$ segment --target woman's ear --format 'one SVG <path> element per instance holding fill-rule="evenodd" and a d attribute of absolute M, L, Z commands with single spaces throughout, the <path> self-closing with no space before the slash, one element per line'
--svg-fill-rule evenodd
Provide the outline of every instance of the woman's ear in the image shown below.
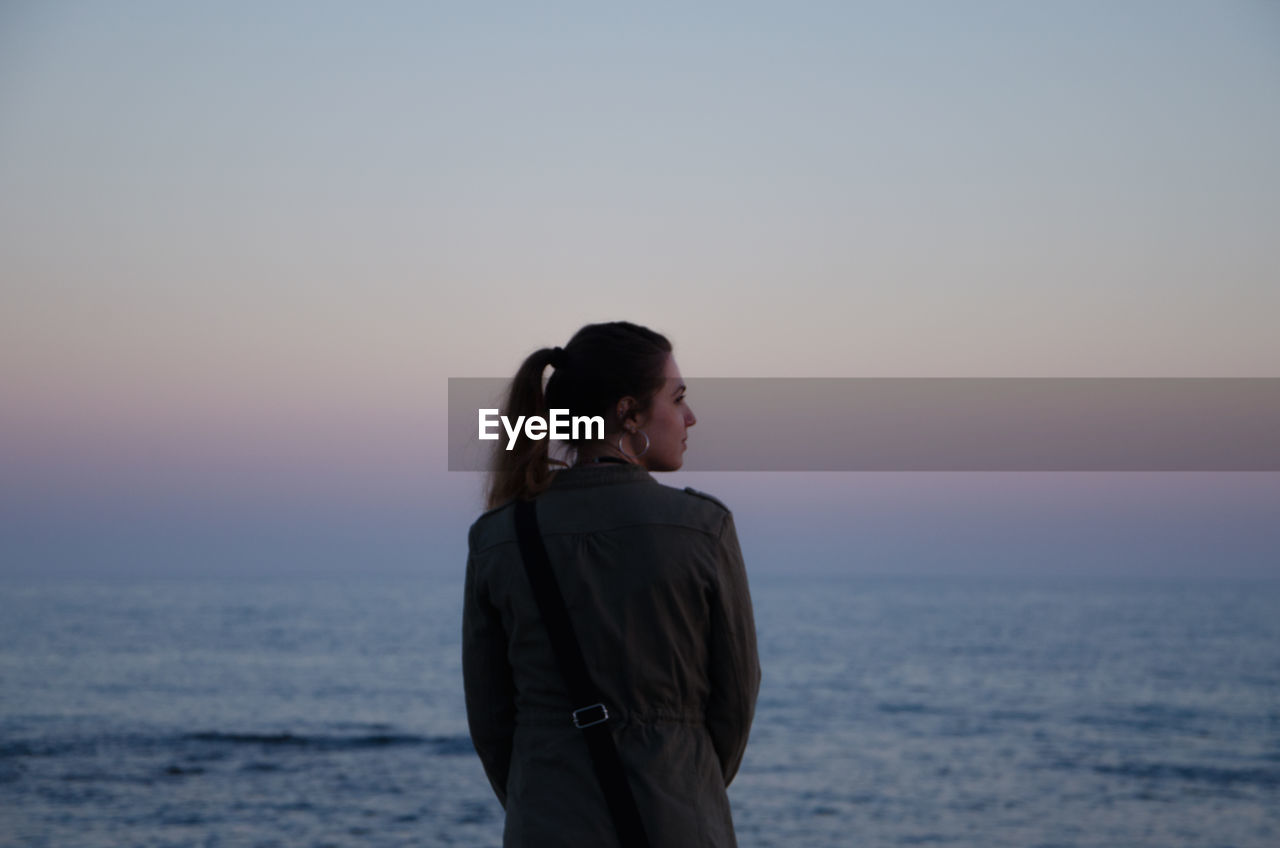
<path fill-rule="evenodd" d="M 630 396 L 625 396 L 616 403 L 615 409 L 620 428 L 629 431 L 633 428 L 639 426 L 637 422 L 633 411 L 638 406 L 634 398 Z"/>

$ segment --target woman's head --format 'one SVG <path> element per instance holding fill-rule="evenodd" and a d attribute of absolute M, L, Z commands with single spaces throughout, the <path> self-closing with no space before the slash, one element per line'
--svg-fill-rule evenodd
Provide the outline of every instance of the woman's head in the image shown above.
<path fill-rule="evenodd" d="M 550 409 L 568 409 L 573 416 L 601 416 L 605 423 L 605 440 L 569 442 L 579 455 L 611 453 L 630 459 L 651 470 L 674 470 L 681 466 L 686 429 L 697 421 L 683 401 L 684 387 L 668 340 L 659 333 L 626 321 L 584 325 L 563 348 L 543 348 L 526 358 L 513 379 L 504 412 L 506 416 L 532 415 L 547 416 Z M 487 501 L 492 507 L 517 497 L 530 497 L 546 487 L 552 474 L 548 440 L 531 440 L 521 435 L 512 450 L 496 450 Z M 543 390 L 543 373 L 548 366 L 554 369 Z"/>

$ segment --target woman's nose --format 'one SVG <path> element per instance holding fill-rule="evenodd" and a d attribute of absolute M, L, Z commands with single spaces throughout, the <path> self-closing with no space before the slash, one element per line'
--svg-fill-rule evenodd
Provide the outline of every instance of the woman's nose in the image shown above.
<path fill-rule="evenodd" d="M 689 409 L 686 414 L 686 427 L 690 427 L 694 426 L 697 422 L 697 418 L 693 413 L 691 409 Z"/>

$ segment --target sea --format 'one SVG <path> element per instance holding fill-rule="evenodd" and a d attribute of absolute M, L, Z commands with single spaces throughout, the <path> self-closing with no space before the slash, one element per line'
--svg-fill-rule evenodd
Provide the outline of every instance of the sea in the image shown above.
<path fill-rule="evenodd" d="M 748 752 L 729 793 L 742 848 L 931 845 L 1025 848 L 1124 846 L 1280 846 L 1280 581 L 1089 577 L 757 576 L 752 583 L 764 677 Z M 0 582 L 0 846 L 469 846 L 500 846 L 503 818 L 466 733 L 460 668 L 461 575 L 442 577 L 96 579 L 6 578 Z"/>

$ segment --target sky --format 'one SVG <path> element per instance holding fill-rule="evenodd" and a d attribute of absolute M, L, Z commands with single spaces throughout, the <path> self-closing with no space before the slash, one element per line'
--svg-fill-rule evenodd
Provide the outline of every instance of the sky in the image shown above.
<path fill-rule="evenodd" d="M 461 572 L 467 526 L 480 510 L 480 475 L 445 471 L 447 378 L 509 376 L 532 349 L 564 343 L 582 323 L 626 318 L 668 334 L 687 377 L 1279 377 L 1280 6 L 1271 2 L 661 3 L 625 8 L 593 4 L 12 2 L 0 6 L 0 575 L 397 574 Z M 705 473 L 677 472 L 663 481 L 715 492 L 733 507 L 750 567 L 762 573 L 1025 573 L 1280 577 L 1280 473 Z M 717 435 L 694 427 L 689 450 Z"/>

